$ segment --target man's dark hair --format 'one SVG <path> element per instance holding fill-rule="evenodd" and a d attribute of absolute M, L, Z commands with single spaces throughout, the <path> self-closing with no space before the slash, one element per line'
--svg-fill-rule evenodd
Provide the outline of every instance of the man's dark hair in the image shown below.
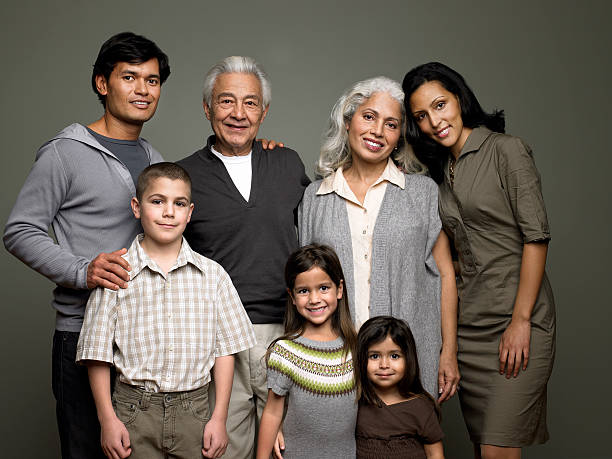
<path fill-rule="evenodd" d="M 141 201 L 146 190 L 152 181 L 158 178 L 167 178 L 171 180 L 180 180 L 184 182 L 188 185 L 190 194 L 191 196 L 191 179 L 187 171 L 178 164 L 170 162 L 159 162 L 151 165 L 144 169 L 140 174 L 137 181 L 136 192 L 136 196 L 139 201 Z"/>
<path fill-rule="evenodd" d="M 96 77 L 101 74 L 107 81 L 115 66 L 119 62 L 126 62 L 134 64 L 141 64 L 153 58 L 158 60 L 160 76 L 160 83 L 163 84 L 170 74 L 170 70 L 168 56 L 152 41 L 140 35 L 137 35 L 131 32 L 122 32 L 111 37 L 102 45 L 94 65 L 91 80 L 92 88 L 104 107 L 106 97 L 98 92 L 96 85 Z"/>

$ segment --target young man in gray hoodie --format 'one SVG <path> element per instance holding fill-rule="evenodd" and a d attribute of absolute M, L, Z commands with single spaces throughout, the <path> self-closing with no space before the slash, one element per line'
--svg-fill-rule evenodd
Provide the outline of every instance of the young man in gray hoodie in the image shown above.
<path fill-rule="evenodd" d="M 129 32 L 114 35 L 102 45 L 93 69 L 92 88 L 105 108 L 103 117 L 87 126 L 75 123 L 67 127 L 39 149 L 33 166 L 19 194 L 5 228 L 4 243 L 7 250 L 26 264 L 58 285 L 54 290 L 52 305 L 56 311 L 56 329 L 53 341 L 52 381 L 63 458 L 88 458 L 103 457 L 99 442 L 100 430 L 85 368 L 75 364 L 76 347 L 90 290 L 98 286 L 117 290 L 127 286 L 129 266 L 121 256 L 140 230 L 139 222 L 133 218 L 130 203 L 135 193 L 135 180 L 145 167 L 163 159 L 140 135 L 143 124 L 154 115 L 163 83 L 170 74 L 168 58 L 152 41 Z M 51 225 L 58 243 L 47 234 Z"/>

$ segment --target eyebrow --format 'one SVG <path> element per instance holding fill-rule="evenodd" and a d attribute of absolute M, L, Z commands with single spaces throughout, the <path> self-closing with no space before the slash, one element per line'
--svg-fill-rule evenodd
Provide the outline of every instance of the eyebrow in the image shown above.
<path fill-rule="evenodd" d="M 230 97 L 236 99 L 238 98 L 233 93 L 229 92 L 224 92 L 219 94 L 216 97 L 217 99 L 225 97 Z M 244 96 L 243 100 L 244 99 L 255 99 L 260 100 L 260 96 L 255 94 L 251 94 Z"/>
<path fill-rule="evenodd" d="M 376 115 L 380 115 L 380 113 L 376 110 L 372 108 L 367 108 L 363 111 L 370 111 L 376 114 Z M 391 116 L 384 119 L 389 120 L 394 120 L 398 122 L 401 120 L 392 116 Z"/>
<path fill-rule="evenodd" d="M 159 193 L 155 193 L 155 194 L 150 195 L 147 197 L 148 199 L 157 198 L 169 199 L 169 197 L 165 195 Z M 177 196 L 179 197 L 175 197 L 174 200 L 185 200 L 189 201 L 191 199 L 185 196 Z"/>
<path fill-rule="evenodd" d="M 139 74 L 141 73 L 134 70 L 128 69 L 121 71 L 121 75 L 135 75 L 133 76 L 141 75 Z M 149 75 L 145 78 L 158 78 L 159 80 L 160 76 L 157 74 L 154 73 Z"/>

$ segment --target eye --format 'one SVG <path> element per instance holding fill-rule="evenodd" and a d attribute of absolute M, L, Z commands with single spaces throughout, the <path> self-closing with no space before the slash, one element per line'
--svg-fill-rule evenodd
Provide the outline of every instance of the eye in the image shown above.
<path fill-rule="evenodd" d="M 149 79 L 148 82 L 149 85 L 155 86 L 159 84 L 159 80 L 155 78 L 151 78 L 153 79 Z"/>
<path fill-rule="evenodd" d="M 441 101 L 436 104 L 436 109 L 439 110 L 443 109 L 445 107 L 446 103 L 445 101 Z"/>
<path fill-rule="evenodd" d="M 374 120 L 374 116 L 372 114 L 368 113 L 364 114 L 363 117 L 364 119 L 369 121 Z"/>
<path fill-rule="evenodd" d="M 331 287 L 327 286 L 324 285 L 320 287 L 320 290 L 324 292 L 328 291 L 330 288 Z"/>
<path fill-rule="evenodd" d="M 162 200 L 158 199 L 154 199 L 150 201 L 152 202 L 151 203 L 155 205 L 158 205 L 162 203 Z"/>
<path fill-rule="evenodd" d="M 398 359 L 400 359 L 402 357 L 401 354 L 397 353 L 393 353 L 392 355 L 391 353 L 391 358 L 395 360 Z"/>
<path fill-rule="evenodd" d="M 377 360 L 379 358 L 379 354 L 377 353 L 372 353 L 369 355 L 369 359 L 373 360 Z"/>
<path fill-rule="evenodd" d="M 187 205 L 187 203 L 183 201 L 178 201 L 174 204 L 180 207 L 186 207 Z"/>
<path fill-rule="evenodd" d="M 227 99 L 222 99 L 219 101 L 219 105 L 225 106 L 229 106 L 233 104 L 233 101 L 230 99 L 229 99 L 225 98 Z"/>
<path fill-rule="evenodd" d="M 134 76 L 132 75 L 125 75 L 124 74 L 123 79 L 127 81 L 132 81 L 134 80 Z"/>
<path fill-rule="evenodd" d="M 300 289 L 296 289 L 295 292 L 298 295 L 303 295 L 308 293 L 308 289 L 304 288 L 298 288 Z"/>
<path fill-rule="evenodd" d="M 426 115 L 423 113 L 418 113 L 418 114 L 414 116 L 415 120 L 418 122 L 423 121 Z"/>
<path fill-rule="evenodd" d="M 397 123 L 393 122 L 388 122 L 387 125 L 390 129 L 397 129 Z"/>

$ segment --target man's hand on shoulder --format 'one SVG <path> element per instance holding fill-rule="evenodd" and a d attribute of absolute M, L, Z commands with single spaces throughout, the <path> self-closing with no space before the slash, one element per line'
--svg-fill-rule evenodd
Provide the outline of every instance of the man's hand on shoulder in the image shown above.
<path fill-rule="evenodd" d="M 127 282 L 130 278 L 128 271 L 132 269 L 127 261 L 121 256 L 128 252 L 126 247 L 111 253 L 101 253 L 88 264 L 87 271 L 87 288 L 92 289 L 99 286 L 108 289 L 117 290 L 120 288 L 127 288 Z"/>
<path fill-rule="evenodd" d="M 278 142 L 274 140 L 260 138 L 255 140 L 262 142 L 262 148 L 265 150 L 272 150 L 276 148 L 277 146 L 283 148 L 281 147 L 285 147 L 285 144 L 282 142 Z"/>

